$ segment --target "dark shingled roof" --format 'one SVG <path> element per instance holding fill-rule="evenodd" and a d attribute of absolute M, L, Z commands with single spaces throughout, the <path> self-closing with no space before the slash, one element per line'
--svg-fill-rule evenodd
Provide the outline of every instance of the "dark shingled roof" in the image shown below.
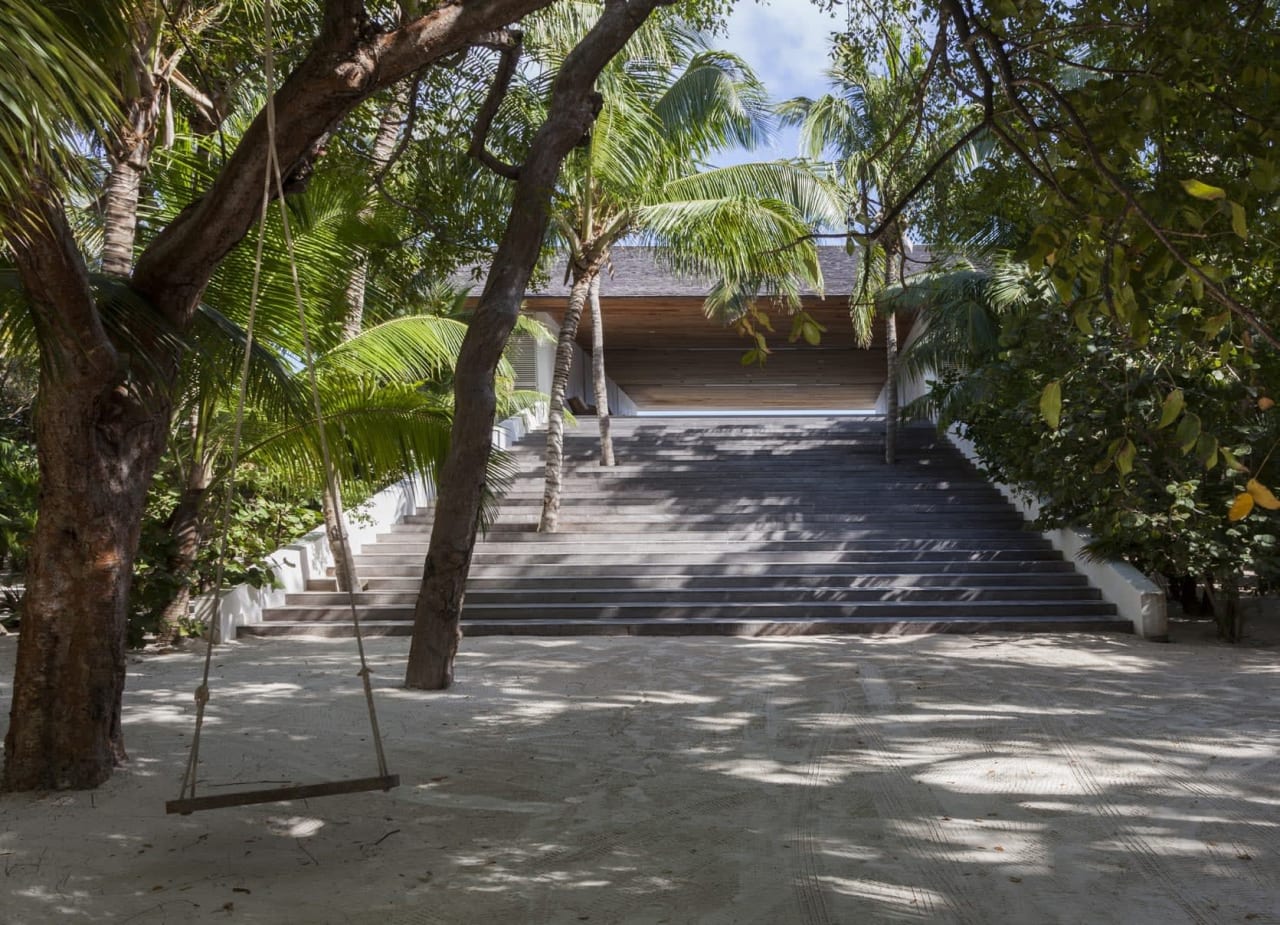
<path fill-rule="evenodd" d="M 611 249 L 611 270 L 602 287 L 610 298 L 677 297 L 703 298 L 713 284 L 712 280 L 678 276 L 659 265 L 654 247 L 616 246 Z M 856 257 L 848 254 L 843 246 L 820 246 L 818 250 L 826 296 L 849 295 L 856 283 Z M 551 266 L 551 278 L 544 287 L 526 293 L 530 296 L 567 298 L 570 289 L 564 281 L 564 256 L 557 256 Z M 470 267 L 454 274 L 450 281 L 455 285 L 469 287 L 473 295 L 478 295 L 484 286 L 484 277 L 474 278 Z M 919 272 L 927 266 L 930 256 L 927 248 L 916 246 L 907 263 L 909 273 Z M 816 294 L 807 289 L 806 294 Z"/>

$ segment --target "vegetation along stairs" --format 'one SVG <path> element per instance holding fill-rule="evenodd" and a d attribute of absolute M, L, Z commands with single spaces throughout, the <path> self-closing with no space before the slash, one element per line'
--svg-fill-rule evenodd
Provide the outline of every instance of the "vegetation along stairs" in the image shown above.
<path fill-rule="evenodd" d="M 566 463 L 560 533 L 539 535 L 545 432 L 533 431 L 513 451 L 519 474 L 502 503 L 500 516 L 476 548 L 464 607 L 465 634 L 791 635 L 853 632 L 1132 631 L 1113 609 L 930 425 L 901 427 L 897 465 L 883 463 L 883 418 L 816 417 L 620 418 L 612 422 L 619 466 L 599 467 L 594 419 L 565 436 Z M 357 594 L 364 629 L 371 634 L 409 634 L 433 513 L 424 508 L 368 545 L 356 559 L 366 588 Z M 265 611 L 263 623 L 241 628 L 241 635 L 350 634 L 346 594 L 317 590 L 288 596 L 287 605 Z"/>

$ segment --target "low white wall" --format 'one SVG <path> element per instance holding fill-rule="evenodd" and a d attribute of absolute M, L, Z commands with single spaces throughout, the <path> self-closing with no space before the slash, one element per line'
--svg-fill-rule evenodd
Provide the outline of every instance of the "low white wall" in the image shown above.
<path fill-rule="evenodd" d="M 1042 534 L 1057 549 L 1100 591 L 1105 599 L 1114 604 L 1121 617 L 1132 620 L 1137 635 L 1151 640 L 1166 641 L 1168 637 L 1168 623 L 1165 593 L 1153 581 L 1129 564 L 1117 561 L 1101 561 L 1090 558 L 1084 553 L 1089 536 L 1068 528 L 1059 528 Z M 992 482 L 1029 520 L 1037 519 L 1042 505 L 1035 498 L 1004 484 Z M 982 465 L 973 442 L 951 429 L 946 433 L 953 445 L 981 470 Z"/>
<path fill-rule="evenodd" d="M 222 642 L 234 638 L 236 627 L 261 622 L 263 609 L 283 605 L 287 594 L 305 591 L 309 580 L 329 577 L 326 570 L 334 564 L 326 532 L 322 525 L 295 542 L 276 551 L 266 558 L 279 586 L 272 588 L 255 588 L 249 585 L 238 585 L 223 593 L 213 641 Z M 373 542 L 377 534 L 431 500 L 435 494 L 435 485 L 415 475 L 389 486 L 346 515 L 347 532 L 355 554 L 362 545 Z M 496 447 L 507 449 L 532 429 L 546 422 L 546 405 L 542 405 L 502 421 L 493 428 L 493 442 Z M 206 595 L 196 600 L 196 616 L 206 619 L 212 615 L 213 595 Z"/>

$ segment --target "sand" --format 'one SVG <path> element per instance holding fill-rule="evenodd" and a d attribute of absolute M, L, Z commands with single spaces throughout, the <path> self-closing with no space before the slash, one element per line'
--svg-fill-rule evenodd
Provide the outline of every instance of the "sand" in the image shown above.
<path fill-rule="evenodd" d="M 404 779 L 398 790 L 166 817 L 162 803 L 176 796 L 190 736 L 199 651 L 131 656 L 125 720 L 131 763 L 98 791 L 0 797 L 0 920 L 9 925 L 58 922 L 435 923 L 672 923 L 776 925 L 834 923 L 1280 923 L 1280 648 L 1273 643 L 1225 648 L 1198 632 L 1171 646 L 1117 636 L 1017 636 L 771 639 L 467 639 L 451 692 L 428 694 L 400 689 L 407 639 L 369 642 L 389 763 Z M 217 650 L 201 792 L 370 774 L 376 771 L 350 641 L 285 640 L 232 644 Z M 15 638 L 0 639 L 0 706 L 6 719 Z"/>

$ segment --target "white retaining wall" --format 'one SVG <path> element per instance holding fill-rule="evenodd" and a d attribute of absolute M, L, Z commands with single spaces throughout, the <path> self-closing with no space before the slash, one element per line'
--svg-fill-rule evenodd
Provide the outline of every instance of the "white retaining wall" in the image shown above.
<path fill-rule="evenodd" d="M 1122 617 L 1132 620 L 1136 633 L 1144 638 L 1167 642 L 1168 628 L 1166 597 L 1161 588 L 1133 566 L 1120 561 L 1092 559 L 1086 555 L 1085 548 L 1089 540 L 1088 535 L 1068 528 L 1061 528 L 1041 533 L 1102 593 L 1105 599 L 1114 604 Z M 1040 515 L 1041 504 L 1037 499 L 993 479 L 993 484 L 1031 521 Z M 982 466 L 974 444 L 953 428 L 946 433 L 953 445 L 981 470 Z"/>
<path fill-rule="evenodd" d="M 328 577 L 326 570 L 334 564 L 325 528 L 320 526 L 295 542 L 276 551 L 266 558 L 279 586 L 274 588 L 255 588 L 248 585 L 236 586 L 223 594 L 219 616 L 214 632 L 215 643 L 234 639 L 236 627 L 261 622 L 263 609 L 283 605 L 287 594 L 304 591 L 309 580 Z M 389 486 L 346 515 L 346 522 L 353 553 L 358 553 L 362 545 L 373 542 L 377 534 L 434 498 L 435 487 L 431 482 L 415 476 Z M 506 450 L 530 430 L 546 422 L 546 406 L 541 406 L 502 421 L 493 428 L 493 444 Z M 204 595 L 196 601 L 197 616 L 209 617 L 212 606 L 212 595 Z"/>

